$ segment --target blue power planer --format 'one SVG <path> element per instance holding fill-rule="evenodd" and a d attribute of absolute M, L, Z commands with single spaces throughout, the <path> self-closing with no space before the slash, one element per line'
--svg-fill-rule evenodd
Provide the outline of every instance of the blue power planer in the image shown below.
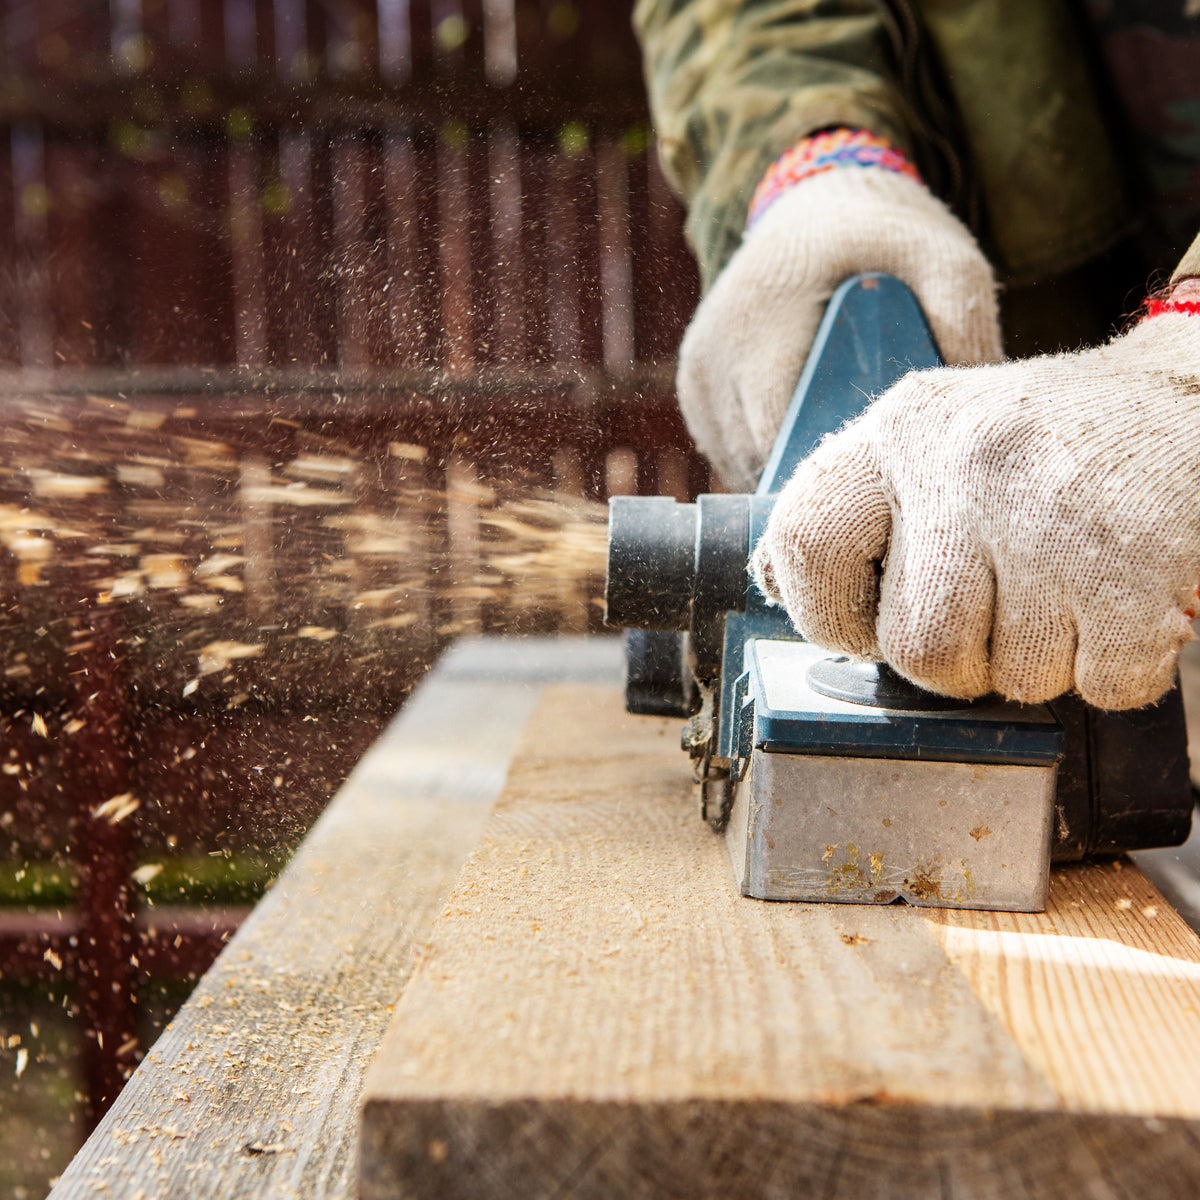
<path fill-rule="evenodd" d="M 1094 709 L 1072 696 L 1032 707 L 989 698 L 967 703 L 917 689 L 883 664 L 854 663 L 802 641 L 780 607 L 769 606 L 749 580 L 748 560 L 783 484 L 818 442 L 910 370 L 938 366 L 941 359 L 919 303 L 900 280 L 873 272 L 848 279 L 831 298 L 775 445 L 753 495 L 704 494 L 688 505 L 663 497 L 615 496 L 610 502 L 606 622 L 626 629 L 626 705 L 630 712 L 686 718 L 681 742 L 691 759 L 702 815 L 726 840 L 742 894 L 763 899 L 911 904 L 1023 911 L 1044 909 L 1051 862 L 1183 842 L 1193 813 L 1182 701 L 1177 687 L 1154 707 L 1119 714 Z"/>

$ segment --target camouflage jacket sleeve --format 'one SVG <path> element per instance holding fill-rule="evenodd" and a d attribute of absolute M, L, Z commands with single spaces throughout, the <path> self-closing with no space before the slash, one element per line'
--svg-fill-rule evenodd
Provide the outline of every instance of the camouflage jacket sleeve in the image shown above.
<path fill-rule="evenodd" d="M 641 43 L 660 157 L 669 179 L 689 206 L 688 233 L 707 288 L 739 243 L 753 189 L 771 162 L 800 138 L 827 126 L 866 127 L 912 153 L 907 109 L 894 66 L 900 37 L 885 4 L 863 0 L 637 0 L 633 21 Z"/>

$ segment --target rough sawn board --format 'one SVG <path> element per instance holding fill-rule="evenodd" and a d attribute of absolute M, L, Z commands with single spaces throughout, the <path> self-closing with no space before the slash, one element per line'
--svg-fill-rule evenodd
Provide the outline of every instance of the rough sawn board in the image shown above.
<path fill-rule="evenodd" d="M 332 801 L 280 878 L 238 932 L 148 1055 L 52 1192 L 53 1200 L 176 1200 L 213 1197 L 263 1200 L 343 1200 L 355 1194 L 359 1088 L 395 1001 L 502 784 L 517 737 L 546 679 L 620 677 L 620 644 L 579 638 L 467 639 L 447 653 Z"/>
<path fill-rule="evenodd" d="M 1048 912 L 1038 915 L 756 902 L 735 896 L 724 846 L 696 816 L 678 748 L 678 723 L 626 716 L 614 689 L 549 689 L 528 725 L 503 794 L 438 923 L 365 1084 L 360 1179 L 362 1200 L 386 1197 L 799 1197 L 1196 1197 L 1200 1187 L 1200 942 L 1135 867 L 1123 862 L 1055 870 Z"/>

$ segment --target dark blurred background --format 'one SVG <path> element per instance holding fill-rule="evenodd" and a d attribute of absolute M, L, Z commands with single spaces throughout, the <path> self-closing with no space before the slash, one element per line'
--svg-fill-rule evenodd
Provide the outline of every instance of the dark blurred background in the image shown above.
<path fill-rule="evenodd" d="M 654 163 L 627 0 L 4 0 L 0 5 L 0 822 L 0 1196 L 40 1195 L 359 757 L 445 643 L 462 632 L 597 629 L 603 564 L 602 501 L 609 492 L 695 493 L 709 484 L 673 410 L 671 358 L 697 289 L 677 207 Z"/>

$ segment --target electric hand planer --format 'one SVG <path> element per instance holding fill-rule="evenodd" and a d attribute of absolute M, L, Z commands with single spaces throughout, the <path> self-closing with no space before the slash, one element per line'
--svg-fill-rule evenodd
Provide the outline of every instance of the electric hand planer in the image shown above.
<path fill-rule="evenodd" d="M 1025 911 L 1045 908 L 1050 862 L 1180 843 L 1188 836 L 1192 807 L 1182 702 L 1178 686 L 1155 706 L 1131 712 L 1101 712 L 1070 696 L 1032 707 L 989 698 L 967 703 L 916 689 L 883 664 L 854 663 L 802 641 L 781 608 L 769 606 L 749 580 L 748 561 L 780 489 L 816 444 L 909 370 L 941 365 L 932 335 L 914 294 L 894 277 L 869 273 L 847 280 L 832 297 L 775 445 L 753 495 L 704 494 L 688 505 L 663 497 L 614 497 L 610 503 L 606 622 L 626 629 L 626 707 L 630 712 L 685 717 L 682 744 L 692 760 L 702 816 L 726 839 L 741 893 L 762 899 L 923 905 Z"/>

